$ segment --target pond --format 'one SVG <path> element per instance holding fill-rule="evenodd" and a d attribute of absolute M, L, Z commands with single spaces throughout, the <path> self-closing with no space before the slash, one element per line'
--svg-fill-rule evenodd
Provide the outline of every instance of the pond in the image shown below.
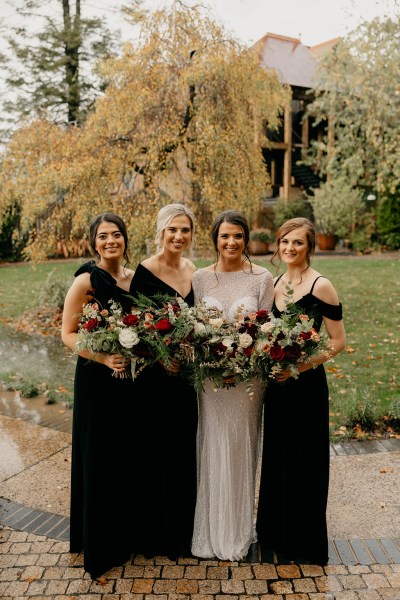
<path fill-rule="evenodd" d="M 61 386 L 67 389 L 72 397 L 74 371 L 76 358 L 62 343 L 60 338 L 51 336 L 33 335 L 16 331 L 11 327 L 0 323 L 0 378 L 6 379 L 10 376 L 18 376 L 26 383 L 32 383 L 36 384 L 45 383 L 54 390 Z M 7 392 L 4 388 L 0 388 L 0 412 L 6 415 L 28 420 L 34 423 L 51 426 L 51 422 L 55 424 L 57 429 L 69 430 L 72 411 L 59 402 L 53 405 L 48 405 L 44 396 L 33 398 L 24 398 L 17 392 Z"/>

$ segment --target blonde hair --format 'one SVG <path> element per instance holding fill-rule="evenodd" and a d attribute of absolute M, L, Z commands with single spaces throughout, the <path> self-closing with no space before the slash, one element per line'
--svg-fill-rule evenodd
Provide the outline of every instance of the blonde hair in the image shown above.
<path fill-rule="evenodd" d="M 189 248 L 191 249 L 193 244 L 195 229 L 195 218 L 193 212 L 187 207 L 179 203 L 171 203 L 160 209 L 157 215 L 157 227 L 155 239 L 155 243 L 157 252 L 161 250 L 163 246 L 162 242 L 163 242 L 164 231 L 173 219 L 178 216 L 187 216 L 190 222 L 191 232 L 191 239 Z"/>

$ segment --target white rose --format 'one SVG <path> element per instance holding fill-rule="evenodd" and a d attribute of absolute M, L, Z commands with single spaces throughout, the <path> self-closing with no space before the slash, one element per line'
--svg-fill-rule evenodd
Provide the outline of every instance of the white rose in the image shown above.
<path fill-rule="evenodd" d="M 234 342 L 234 340 L 232 338 L 226 337 L 221 340 L 223 345 L 228 349 L 231 348 Z"/>
<path fill-rule="evenodd" d="M 211 318 L 209 321 L 209 323 L 213 328 L 218 329 L 223 325 L 223 319 L 221 318 Z"/>
<path fill-rule="evenodd" d="M 202 334 L 206 332 L 206 328 L 204 324 L 200 322 L 196 321 L 194 324 L 194 332 L 197 334 Z"/>
<path fill-rule="evenodd" d="M 260 330 L 264 333 L 266 333 L 273 329 L 273 323 L 271 322 L 265 322 L 267 323 L 263 323 L 260 327 Z"/>
<path fill-rule="evenodd" d="M 131 348 L 139 342 L 139 337 L 137 333 L 132 329 L 122 329 L 119 333 L 119 340 L 122 346 L 129 349 Z"/>
<path fill-rule="evenodd" d="M 245 348 L 250 347 L 253 342 L 253 338 L 247 333 L 243 333 L 239 335 L 240 341 L 240 347 Z"/>

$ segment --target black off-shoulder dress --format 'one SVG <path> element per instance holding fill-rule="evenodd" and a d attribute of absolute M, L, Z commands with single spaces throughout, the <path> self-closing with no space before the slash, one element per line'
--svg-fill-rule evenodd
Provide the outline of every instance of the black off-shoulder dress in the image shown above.
<path fill-rule="evenodd" d="M 266 390 L 264 412 L 264 433 L 261 480 L 257 524 L 258 538 L 263 556 L 267 557 L 272 549 L 278 554 L 278 558 L 326 565 L 328 558 L 328 543 L 326 517 L 329 479 L 329 429 L 328 386 L 323 364 L 316 368 L 301 373 L 297 379 L 290 378 L 283 384 L 272 382 Z M 315 280 L 310 292 L 296 302 L 303 312 L 314 318 L 314 326 L 319 331 L 324 316 L 333 320 L 342 320 L 342 305 L 329 305 L 313 296 Z M 280 316 L 280 312 L 274 304 L 272 309 L 275 316 Z"/>
<path fill-rule="evenodd" d="M 70 528 L 70 551 L 75 553 L 84 552 L 84 566 L 94 580 L 112 567 L 123 564 L 134 550 L 136 536 L 133 521 L 139 517 L 135 502 L 140 491 L 130 492 L 135 485 L 134 470 L 137 418 L 135 412 L 135 385 L 132 379 L 119 379 L 112 376 L 112 370 L 102 364 L 78 357 L 75 375 L 72 444 Z M 113 277 L 91 261 L 81 266 L 74 275 L 89 272 L 95 300 L 106 309 L 110 298 L 121 302 L 128 311 L 132 302 L 125 297 L 128 292 L 118 287 Z"/>

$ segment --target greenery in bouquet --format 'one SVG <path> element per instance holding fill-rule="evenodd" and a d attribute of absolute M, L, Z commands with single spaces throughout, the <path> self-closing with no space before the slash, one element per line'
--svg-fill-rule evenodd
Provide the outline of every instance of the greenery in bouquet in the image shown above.
<path fill-rule="evenodd" d="M 317 332 L 313 325 L 313 319 L 302 313 L 297 306 L 289 301 L 286 305 L 286 309 L 282 312 L 280 317 L 276 317 L 266 311 L 260 311 L 254 315 L 245 316 L 244 327 L 255 330 L 254 343 L 251 347 L 250 363 L 254 374 L 264 379 L 274 378 L 277 373 L 289 369 L 292 377 L 297 378 L 299 373 L 298 367 L 299 363 L 308 362 L 313 355 L 328 352 L 328 345 L 326 339 Z"/>
<path fill-rule="evenodd" d="M 93 299 L 83 306 L 82 315 L 79 322 L 78 333 L 77 351 L 88 350 L 94 354 L 120 354 L 126 358 L 130 358 L 133 368 L 120 373 L 113 372 L 113 376 L 125 378 L 132 374 L 136 375 L 151 361 L 141 342 L 141 331 L 145 326 L 144 319 L 140 312 L 126 314 L 120 304 L 110 299 L 108 308 L 103 308 L 99 303 Z"/>
<path fill-rule="evenodd" d="M 139 332 L 140 342 L 144 350 L 149 356 L 152 363 L 160 361 L 167 367 L 174 361 L 182 361 L 185 354 L 181 348 L 186 347 L 194 329 L 194 320 L 191 307 L 179 296 L 174 297 L 164 294 L 157 294 L 150 298 L 138 293 L 135 297 L 129 296 L 133 303 L 132 312 L 140 317 L 142 325 Z"/>
<path fill-rule="evenodd" d="M 205 379 L 210 379 L 215 389 L 232 387 L 243 381 L 248 381 L 251 374 L 249 368 L 249 356 L 247 350 L 248 343 L 247 334 L 243 336 L 238 330 L 237 323 L 224 320 L 221 311 L 215 308 L 210 308 L 201 302 L 191 309 L 191 316 L 193 328 L 190 338 L 181 344 L 181 358 L 189 365 L 191 380 L 197 392 L 203 390 Z"/>

